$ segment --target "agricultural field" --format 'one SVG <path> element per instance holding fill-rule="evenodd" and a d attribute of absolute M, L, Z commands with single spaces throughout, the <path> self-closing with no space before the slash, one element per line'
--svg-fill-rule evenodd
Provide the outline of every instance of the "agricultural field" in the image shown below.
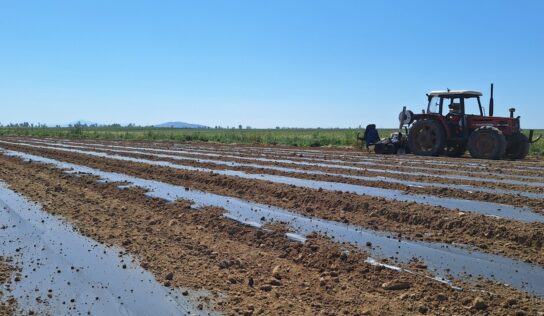
<path fill-rule="evenodd" d="M 86 134 L 79 138 L 0 136 L 0 284 L 0 314 L 21 313 L 58 314 L 99 314 L 114 310 L 122 314 L 199 314 L 256 315 L 266 314 L 337 315 L 443 314 L 544 315 L 544 159 L 534 155 L 523 161 L 488 161 L 484 160 L 416 157 L 408 155 L 380 156 L 349 148 L 304 148 L 289 146 L 233 145 L 199 142 L 88 139 Z"/>

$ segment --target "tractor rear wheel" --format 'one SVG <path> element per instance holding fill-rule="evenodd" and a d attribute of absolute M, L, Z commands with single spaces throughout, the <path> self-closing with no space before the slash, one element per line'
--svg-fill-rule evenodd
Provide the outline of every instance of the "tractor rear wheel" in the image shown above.
<path fill-rule="evenodd" d="M 438 156 L 443 152 L 446 141 L 445 131 L 440 123 L 434 120 L 427 120 L 420 120 L 413 124 L 408 133 L 408 145 L 411 152 L 416 155 L 425 156 Z"/>
<path fill-rule="evenodd" d="M 529 151 L 529 139 L 526 135 L 522 134 L 519 134 L 512 142 L 508 147 L 506 151 L 506 156 L 510 159 L 523 159 L 528 155 Z"/>
<path fill-rule="evenodd" d="M 473 158 L 482 159 L 499 159 L 504 157 L 507 143 L 505 137 L 499 129 L 489 126 L 484 126 L 475 130 L 470 136 L 468 142 L 468 150 Z"/>
<path fill-rule="evenodd" d="M 449 144 L 451 145 L 447 145 L 444 151 L 445 155 L 451 157 L 460 157 L 465 153 L 466 149 L 466 144 Z"/>

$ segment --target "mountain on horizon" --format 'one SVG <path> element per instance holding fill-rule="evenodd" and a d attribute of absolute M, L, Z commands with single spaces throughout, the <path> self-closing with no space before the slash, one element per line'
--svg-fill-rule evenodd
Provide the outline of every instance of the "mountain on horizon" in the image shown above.
<path fill-rule="evenodd" d="M 197 124 L 193 124 L 182 122 L 177 121 L 175 122 L 168 122 L 160 124 L 154 125 L 154 127 L 161 128 L 192 128 L 196 129 L 203 128 L 209 128 L 209 127 L 202 125 Z"/>

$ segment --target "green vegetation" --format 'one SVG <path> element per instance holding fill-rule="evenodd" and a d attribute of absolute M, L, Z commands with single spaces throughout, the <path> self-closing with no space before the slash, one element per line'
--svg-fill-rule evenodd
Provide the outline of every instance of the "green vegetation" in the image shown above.
<path fill-rule="evenodd" d="M 539 130 L 535 130 L 534 136 L 535 138 L 539 136 L 540 134 L 541 138 L 538 142 L 537 142 L 531 145 L 530 152 L 532 154 L 540 155 L 544 155 L 544 130 L 540 129 Z"/>
<path fill-rule="evenodd" d="M 334 146 L 354 147 L 361 145 L 357 140 L 357 133 L 363 131 L 359 129 L 237 129 L 181 129 L 138 127 L 94 127 L 76 126 L 67 128 L 25 127 L 0 127 L 0 136 L 19 136 L 42 137 L 118 140 L 184 141 L 211 142 L 229 144 L 254 144 L 285 145 L 305 147 Z M 544 154 L 544 139 L 531 146 L 531 153 L 540 155 Z M 382 138 L 387 136 L 395 130 L 392 129 L 379 129 Z M 544 130 L 537 130 L 534 135 L 544 135 Z"/>
<path fill-rule="evenodd" d="M 234 143 L 247 144 L 257 144 L 286 145 L 306 147 L 331 146 L 356 146 L 358 129 L 182 129 L 160 128 L 130 127 L 88 127 L 76 126 L 68 128 L 50 128 L 36 127 L 20 128 L 6 127 L 0 128 L 0 136 L 22 136 L 68 138 L 76 138 L 118 140 L 188 141 L 211 142 L 230 144 Z"/>

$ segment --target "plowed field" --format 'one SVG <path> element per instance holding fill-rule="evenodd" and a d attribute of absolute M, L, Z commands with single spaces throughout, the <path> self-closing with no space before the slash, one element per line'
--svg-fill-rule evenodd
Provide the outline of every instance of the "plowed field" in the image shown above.
<path fill-rule="evenodd" d="M 193 143 L 86 141 L 0 137 L 0 230 L 2 281 L 0 300 L 8 303 L 5 314 L 35 311 L 41 314 L 101 314 L 105 311 L 133 314 L 154 314 L 329 315 L 473 314 L 512 315 L 544 315 L 544 161 L 533 158 L 523 161 L 494 161 L 406 156 L 380 156 L 352 150 L 252 146 Z"/>

